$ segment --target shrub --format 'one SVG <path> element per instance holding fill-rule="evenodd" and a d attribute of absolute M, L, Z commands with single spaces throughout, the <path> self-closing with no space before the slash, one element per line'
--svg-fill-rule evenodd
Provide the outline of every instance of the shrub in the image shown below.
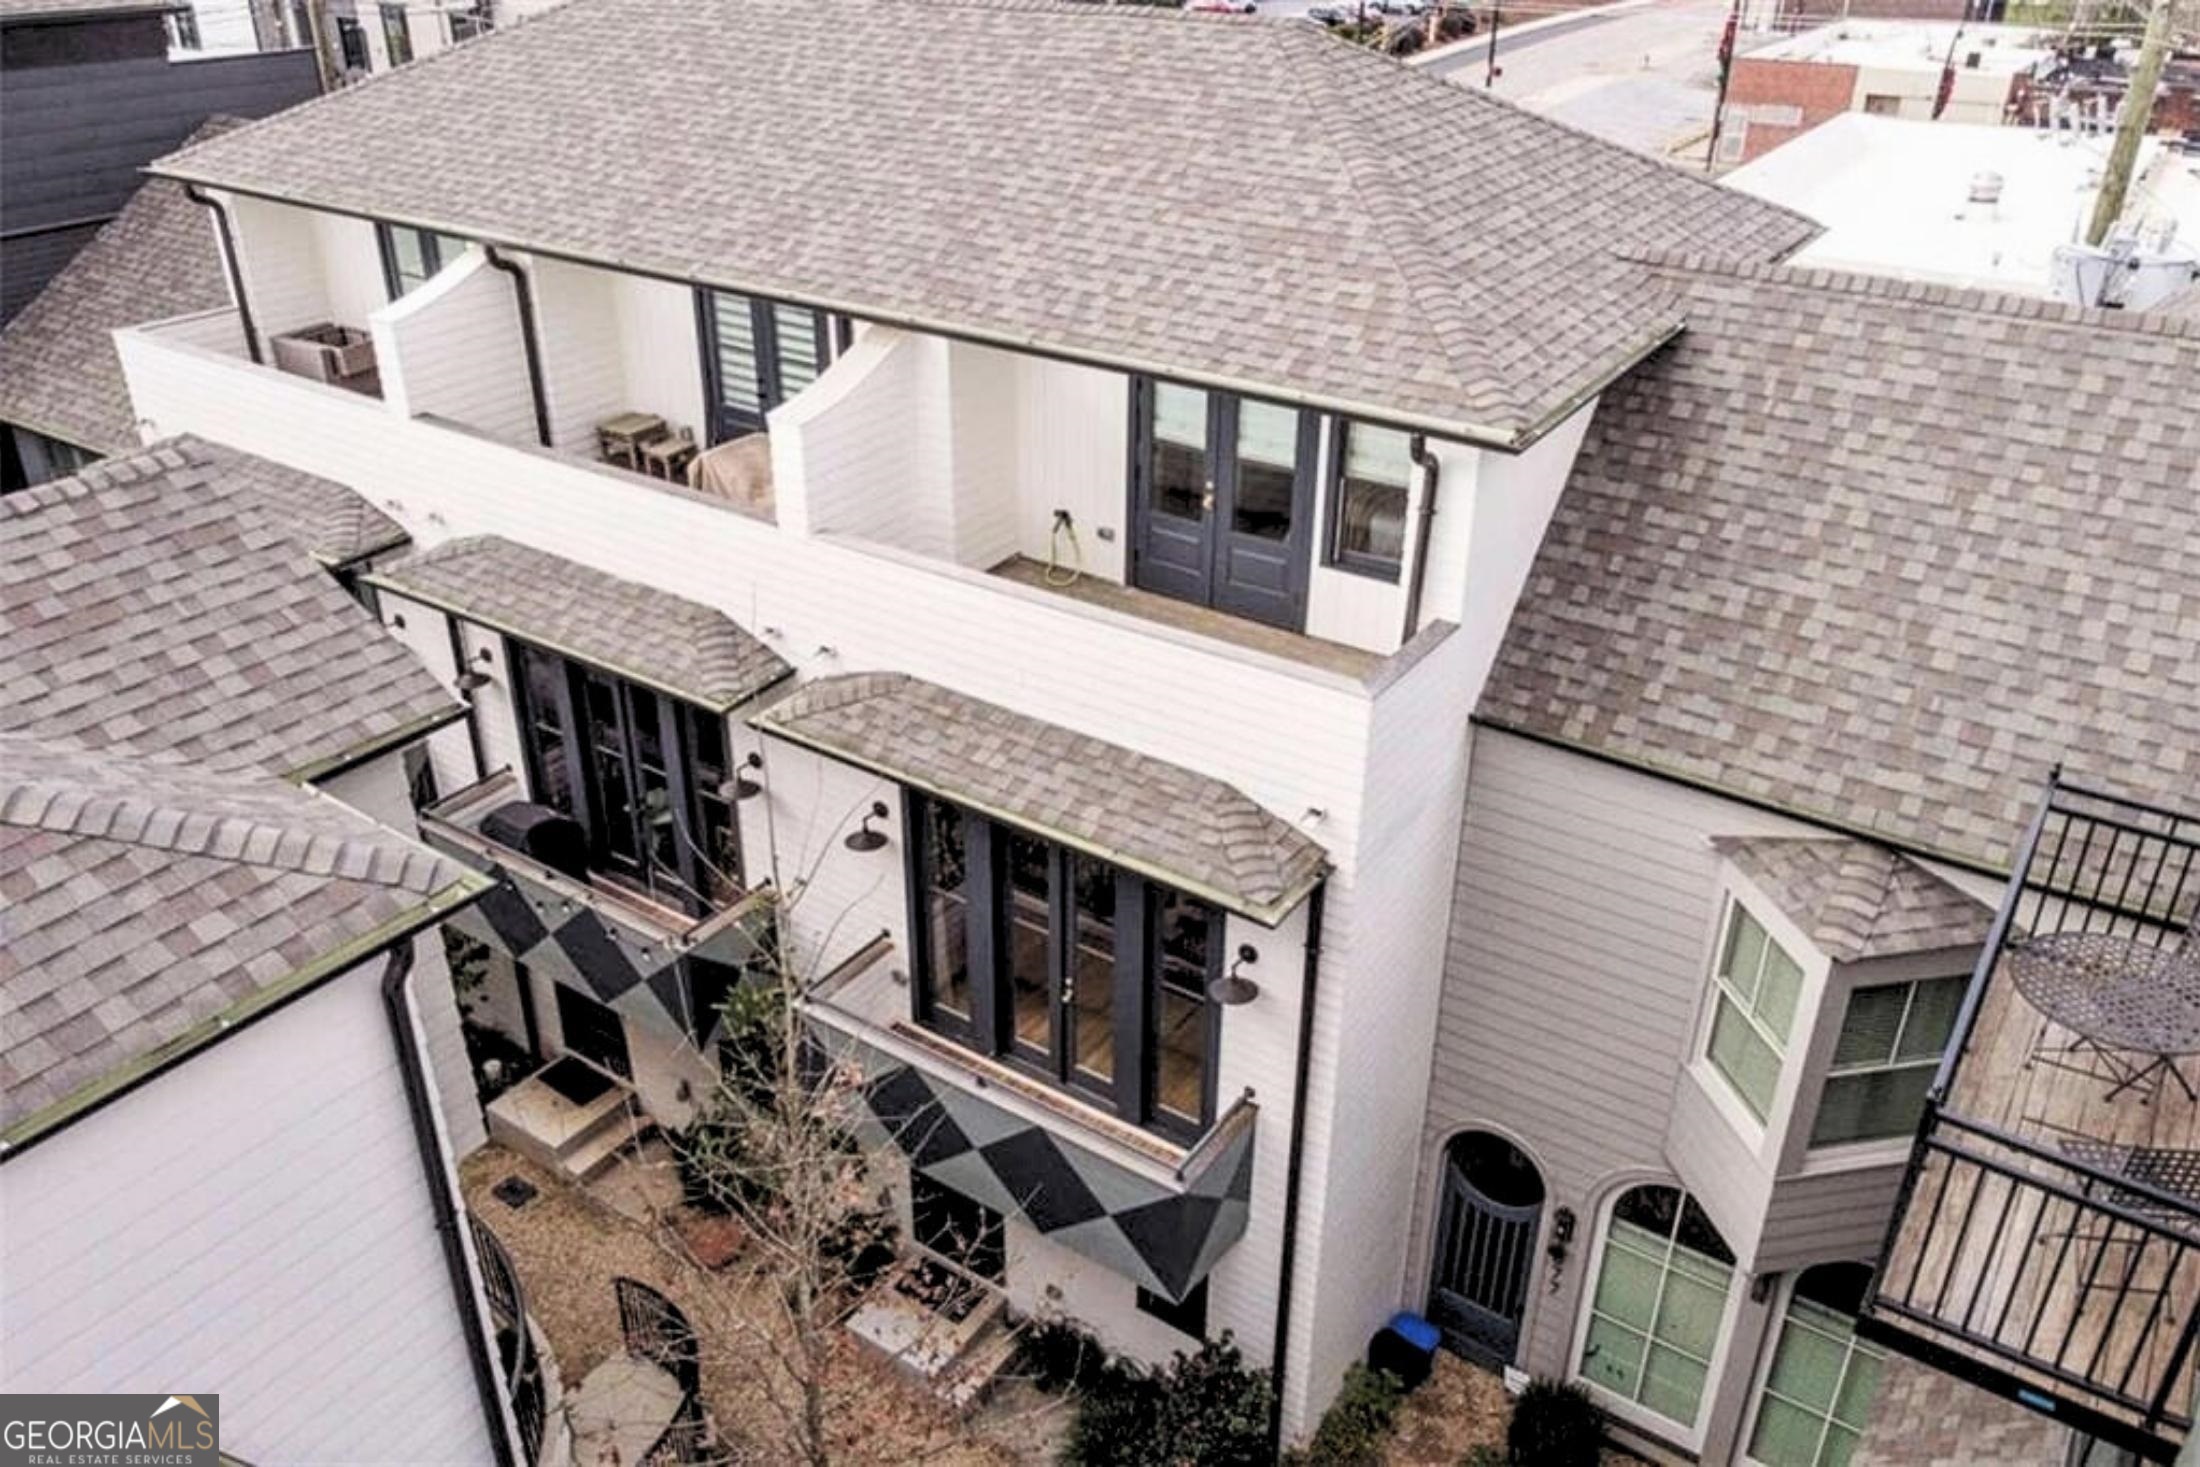
<path fill-rule="evenodd" d="M 1530 1382 L 1516 1401 L 1508 1430 L 1507 1443 L 1512 1462 L 1540 1467 L 1599 1467 L 1603 1436 L 1602 1417 L 1583 1386 L 1573 1383 L 1538 1379 Z"/>
<path fill-rule="evenodd" d="M 1028 1376 L 1039 1389 L 1058 1394 L 1071 1389 L 1092 1390 L 1112 1367 L 1104 1349 L 1088 1334 L 1068 1320 L 1054 1319 L 1034 1323 L 1022 1336 L 1020 1372 Z"/>
<path fill-rule="evenodd" d="M 1190 1356 L 1179 1352 L 1166 1370 L 1152 1376 L 1123 1363 L 1107 1366 L 1082 1395 L 1062 1461 L 1066 1467 L 1261 1467 L 1270 1462 L 1267 1434 L 1271 1395 L 1268 1372 L 1248 1368 L 1227 1332 L 1221 1340 L 1208 1342 Z"/>
<path fill-rule="evenodd" d="M 1459 1467 L 1509 1467 L 1510 1460 L 1505 1449 L 1493 1443 L 1482 1443 L 1470 1448 Z"/>
<path fill-rule="evenodd" d="M 1396 1375 L 1357 1362 L 1347 1370 L 1340 1393 L 1323 1417 L 1311 1443 L 1291 1460 L 1313 1467 L 1371 1467 L 1381 1461 L 1382 1450 L 1404 1396 L 1402 1383 Z"/>

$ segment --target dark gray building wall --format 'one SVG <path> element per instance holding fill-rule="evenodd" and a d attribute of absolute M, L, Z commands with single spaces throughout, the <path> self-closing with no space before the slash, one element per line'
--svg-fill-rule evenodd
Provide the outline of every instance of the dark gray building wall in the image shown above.
<path fill-rule="evenodd" d="M 0 324 L 11 318 L 107 219 L 116 213 L 141 183 L 144 164 L 172 150 L 211 115 L 258 118 L 314 96 L 319 86 L 312 54 L 303 49 L 170 62 L 163 52 L 104 60 L 7 66 L 0 88 Z M 17 33 L 60 27 L 8 27 L 0 36 L 15 55 Z"/>

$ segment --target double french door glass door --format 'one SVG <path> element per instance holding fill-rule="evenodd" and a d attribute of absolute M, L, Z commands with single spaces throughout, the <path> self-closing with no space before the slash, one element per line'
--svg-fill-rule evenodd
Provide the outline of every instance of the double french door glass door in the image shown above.
<path fill-rule="evenodd" d="M 1134 387 L 1133 585 L 1298 631 L 1304 624 L 1317 429 L 1314 416 L 1288 406 L 1155 379 L 1139 379 Z"/>

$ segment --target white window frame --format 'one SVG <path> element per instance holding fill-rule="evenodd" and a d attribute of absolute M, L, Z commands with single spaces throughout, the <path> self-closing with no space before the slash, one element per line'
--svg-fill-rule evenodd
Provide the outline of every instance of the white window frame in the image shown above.
<path fill-rule="evenodd" d="M 1610 1390 L 1588 1377 L 1583 1368 L 1597 1285 L 1601 1277 L 1618 1202 L 1631 1191 L 1644 1186 L 1664 1186 L 1680 1192 L 1683 1206 L 1696 1195 L 1678 1178 L 1639 1175 L 1612 1186 L 1600 1205 L 1587 1272 L 1583 1276 L 1569 1361 L 1570 1379 L 1583 1386 L 1608 1414 L 1644 1434 L 1694 1452 L 1702 1449 L 1710 1405 L 1717 1397 L 1733 1338 L 1734 1324 L 1746 1290 L 1740 1286 L 1745 1277 L 1738 1261 L 1732 1265 L 1714 1348 L 1705 1366 L 1707 1380 L 1693 1420 L 1685 1425 Z M 1661 1299 L 1670 1268 L 1660 1281 Z M 1668 1239 L 1668 1248 L 1678 1247 L 1677 1239 Z"/>
<path fill-rule="evenodd" d="M 1831 1040 L 1826 1063 L 1818 1074 L 1809 1127 L 1802 1136 L 1803 1145 L 1814 1155 L 1883 1150 L 1891 1145 L 1907 1148 L 1915 1127 L 1890 1135 L 1821 1142 L 1814 1139 L 1819 1115 L 1828 1085 L 1842 1077 L 1906 1070 L 1938 1069 L 1946 1046 L 1928 1057 L 1903 1061 L 1897 1057 L 1913 1012 L 1917 986 L 1951 981 L 1961 986 L 1969 980 L 1961 974 L 1940 974 L 1882 981 L 1858 981 L 1842 991 L 1839 1016 L 1829 1020 Z M 1906 988 L 1903 1012 L 1886 1060 L 1836 1065 L 1832 1058 L 1844 1029 L 1849 1008 L 1858 994 L 1869 990 L 1896 987 Z"/>
<path fill-rule="evenodd" d="M 1725 895 L 1708 966 L 1703 1015 L 1694 1056 L 1731 1113 L 1743 1118 L 1759 1135 L 1775 1133 L 1785 1109 L 1782 1103 L 1791 1086 L 1798 1050 L 1797 1037 L 1809 1038 L 1808 1007 L 1822 986 L 1814 983 L 1810 949 L 1799 957 L 1779 929 L 1785 925 L 1760 914 L 1769 910 L 1729 890 Z M 1755 1015 L 1755 995 L 1746 997 L 1730 986 L 1724 970 L 1736 923 L 1745 916 L 1765 935 L 1767 956 L 1775 947 L 1798 971 L 1795 1006 L 1785 1038 L 1774 1037 Z M 1759 1039 L 1770 1047 L 1778 1061 L 1774 1083 L 1761 1116 L 1711 1056 L 1711 1044 L 1722 998 L 1730 1002 Z M 1766 956 L 1760 956 L 1757 993 L 1761 994 Z"/>
<path fill-rule="evenodd" d="M 1746 1408 L 1735 1441 L 1736 1458 L 1747 1467 L 1767 1467 L 1749 1451 L 1780 1344 L 1784 1335 L 1797 1284 L 1812 1264 L 1790 1271 L 1781 1281 L 1755 1369 L 1752 1373 Z M 1860 1340 L 1852 1333 L 1843 1361 L 1844 1376 L 1856 1350 L 1860 1348 L 1877 1352 L 1884 1361 L 1888 1357 L 1885 1348 Z M 1822 1263 L 1847 1263 L 1855 1260 L 1834 1259 L 1818 1261 Z M 1820 1444 L 1822 1451 L 1824 1436 L 1822 1430 Z"/>

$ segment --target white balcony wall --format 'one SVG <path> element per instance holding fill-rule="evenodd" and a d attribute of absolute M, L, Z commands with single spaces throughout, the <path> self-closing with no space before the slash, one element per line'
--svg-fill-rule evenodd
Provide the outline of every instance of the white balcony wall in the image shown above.
<path fill-rule="evenodd" d="M 321 260 L 313 212 L 232 194 L 224 199 L 230 212 L 243 284 L 264 352 L 269 336 L 335 318 Z"/>
<path fill-rule="evenodd" d="M 311 215 L 322 275 L 326 283 L 330 318 L 341 324 L 363 327 L 371 315 L 388 302 L 388 283 L 384 273 L 376 229 L 367 219 L 316 211 Z"/>
<path fill-rule="evenodd" d="M 593 457 L 596 451 L 594 424 L 634 408 L 626 377 L 616 277 L 607 272 L 537 257 L 525 263 L 533 288 L 544 383 L 555 448 Z"/>
<path fill-rule="evenodd" d="M 769 416 L 779 523 L 796 534 L 839 534 L 951 560 L 954 542 L 949 425 L 949 344 L 942 339 L 881 328 L 870 331 L 806 390 Z"/>
<path fill-rule="evenodd" d="M 618 331 L 617 345 L 624 387 L 623 409 L 657 414 L 674 428 L 693 428 L 698 442 L 708 441 L 700 347 L 693 291 L 683 285 L 620 273 L 611 277 Z"/>
<path fill-rule="evenodd" d="M 1129 378 L 1122 374 L 1027 355 L 1016 362 L 1018 408 L 1015 476 L 1017 503 L 1017 552 L 1046 562 L 1056 508 L 1069 510 L 1086 573 L 1119 583 L 1126 581 L 1128 544 Z M 1059 549 L 1060 564 L 1074 564 L 1066 539 Z"/>
<path fill-rule="evenodd" d="M 536 428 L 514 278 L 491 265 L 478 246 L 443 268 L 435 277 L 370 317 L 384 399 L 393 412 L 409 417 L 428 415 L 515 443 L 534 443 Z"/>

